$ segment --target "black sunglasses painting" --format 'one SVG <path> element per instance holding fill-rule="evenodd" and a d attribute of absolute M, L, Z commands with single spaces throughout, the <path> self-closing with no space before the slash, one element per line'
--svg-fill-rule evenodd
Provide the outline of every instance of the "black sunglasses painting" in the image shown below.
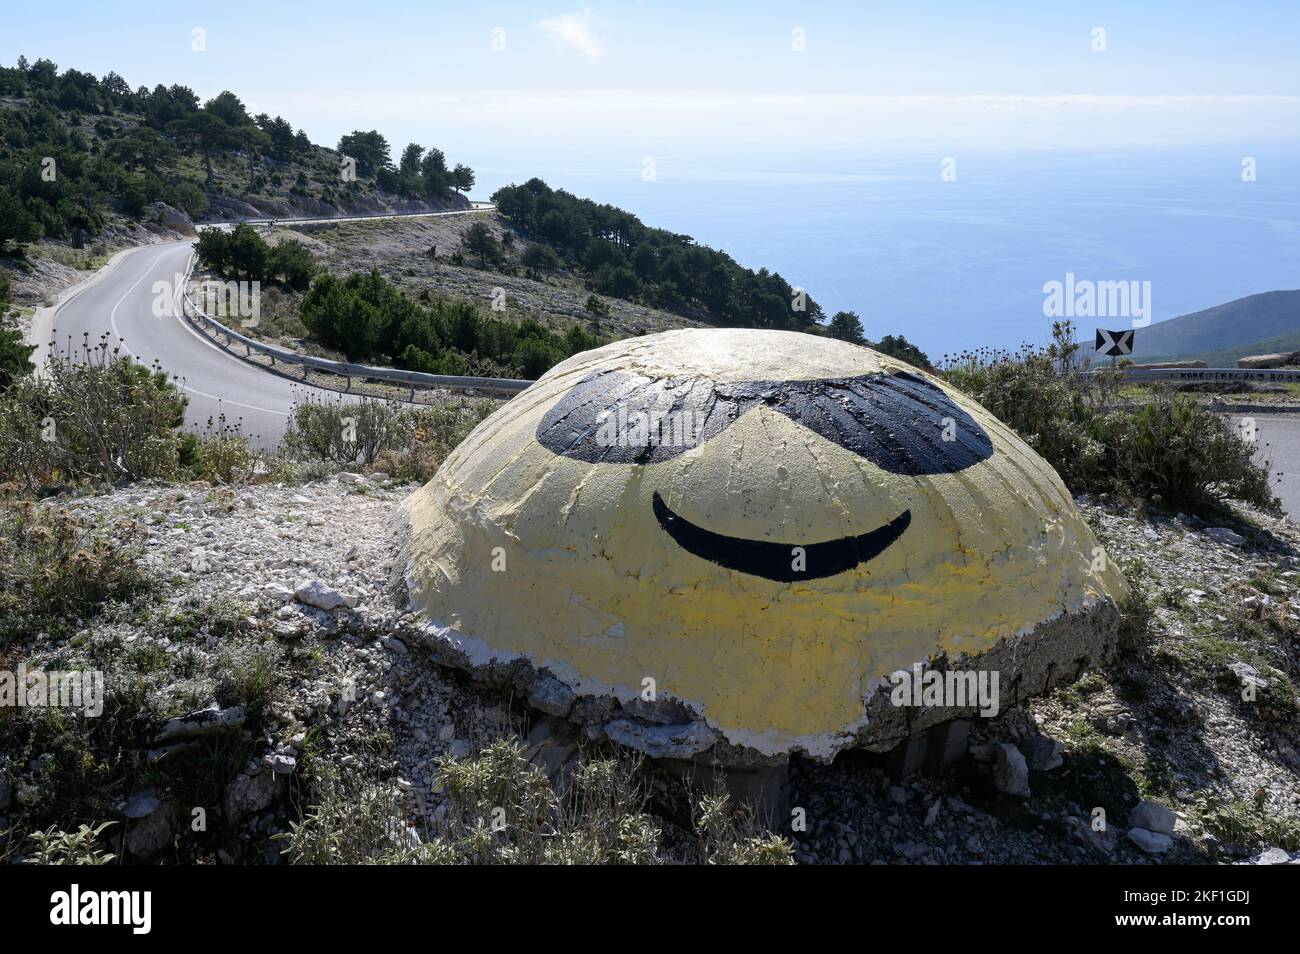
<path fill-rule="evenodd" d="M 909 373 L 872 373 L 854 377 L 785 381 L 718 382 L 699 378 L 653 378 L 626 371 L 597 371 L 581 380 L 544 416 L 535 433 L 539 443 L 557 455 L 591 463 L 648 465 L 668 461 L 720 434 L 747 412 L 763 404 L 824 438 L 890 472 L 910 476 L 955 473 L 991 457 L 994 449 L 986 431 L 939 387 Z"/>

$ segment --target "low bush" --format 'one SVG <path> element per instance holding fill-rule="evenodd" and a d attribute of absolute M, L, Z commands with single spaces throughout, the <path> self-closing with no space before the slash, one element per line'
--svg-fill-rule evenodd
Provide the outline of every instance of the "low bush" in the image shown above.
<path fill-rule="evenodd" d="M 136 364 L 103 341 L 93 347 L 85 340 L 75 354 L 51 353 L 42 377 L 18 377 L 0 397 L 0 482 L 14 482 L 31 492 L 44 485 L 88 480 L 108 484 L 122 479 L 167 478 L 177 471 L 179 439 L 176 429 L 183 421 L 185 399 L 163 371 Z"/>
<path fill-rule="evenodd" d="M 47 865 L 87 865 L 94 866 L 110 864 L 117 855 L 102 850 L 97 843 L 107 829 L 117 823 L 105 822 L 92 828 L 82 823 L 75 832 L 62 831 L 54 827 L 31 833 L 29 837 L 34 851 L 25 859 L 28 864 Z"/>
<path fill-rule="evenodd" d="M 201 434 L 186 432 L 180 436 L 179 462 L 195 478 L 223 484 L 244 483 L 254 478 L 261 462 L 261 456 L 252 448 L 249 438 L 243 434 L 241 426 L 238 422 L 231 424 L 223 413 L 215 421 L 210 418 Z"/>
<path fill-rule="evenodd" d="M 638 761 L 616 758 L 581 759 L 564 789 L 558 792 L 542 771 L 525 759 L 518 741 L 500 740 L 469 759 L 445 759 L 436 773 L 435 788 L 446 797 L 439 830 L 424 838 L 404 820 L 405 808 L 399 793 L 371 785 L 353 791 L 333 772 L 319 778 L 317 804 L 287 833 L 285 854 L 296 864 L 408 863 L 441 864 L 659 864 L 663 859 L 661 828 L 647 811 L 649 801 Z M 793 844 L 772 834 L 749 834 L 750 826 L 725 795 L 715 794 L 699 800 L 696 813 L 701 859 L 716 864 L 792 864 Z"/>
<path fill-rule="evenodd" d="M 0 505 L 0 646 L 48 627 L 62 617 L 83 617 L 105 601 L 125 597 L 143 585 L 144 577 L 138 562 L 141 527 L 125 519 L 108 526 L 99 526 L 67 510 L 21 501 Z"/>
<path fill-rule="evenodd" d="M 431 477 L 448 453 L 499 405 L 490 399 L 459 398 L 424 407 L 411 407 L 380 400 L 364 399 L 354 402 L 308 399 L 295 405 L 281 449 L 292 459 L 330 463 L 342 466 L 372 466 L 406 480 L 423 481 Z"/>

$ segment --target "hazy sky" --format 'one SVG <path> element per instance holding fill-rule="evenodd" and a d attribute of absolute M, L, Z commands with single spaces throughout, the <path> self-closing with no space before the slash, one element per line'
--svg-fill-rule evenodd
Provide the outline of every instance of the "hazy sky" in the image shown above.
<path fill-rule="evenodd" d="M 808 174 L 845 169 L 880 156 L 960 155 L 963 150 L 1117 150 L 1196 145 L 1257 149 L 1300 138 L 1300 4 L 1286 2 L 960 3 L 685 3 L 465 3 L 331 2 L 295 3 L 4 3 L 0 62 L 43 56 L 99 75 L 113 68 L 132 84 L 185 83 L 205 98 L 229 87 L 255 112 L 282 114 L 325 145 L 354 128 L 380 128 L 398 150 L 407 140 L 434 146 L 480 170 L 481 188 L 567 163 L 623 168 L 638 177 L 644 158 L 655 158 L 665 173 L 703 163 L 716 174 L 740 176 L 778 166 Z M 205 51 L 194 51 L 194 29 L 204 30 Z"/>
<path fill-rule="evenodd" d="M 1300 256 L 1300 3 L 1290 0 L 945 3 L 528 3 L 269 2 L 21 3 L 0 0 L 0 63 L 41 56 L 100 75 L 115 69 L 134 86 L 185 83 L 206 99 L 228 88 L 255 113 L 280 114 L 327 146 L 352 129 L 381 129 L 397 154 L 408 141 L 436 147 L 477 170 L 476 199 L 533 175 L 728 251 L 745 265 L 770 267 L 811 291 L 828 310 L 858 309 L 872 338 L 901 331 L 935 355 L 979 344 L 1013 345 L 1045 335 L 1042 283 L 1072 272 L 1092 278 L 1151 281 L 1157 321 L 1271 288 L 1294 288 Z M 1259 181 L 1243 182 L 1242 157 L 1258 159 Z M 946 183 L 939 173 L 950 156 L 961 176 Z"/>

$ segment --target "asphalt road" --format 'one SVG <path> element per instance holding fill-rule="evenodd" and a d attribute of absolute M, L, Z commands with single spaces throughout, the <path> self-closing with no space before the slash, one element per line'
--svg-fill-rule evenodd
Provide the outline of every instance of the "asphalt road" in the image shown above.
<path fill-rule="evenodd" d="M 194 240 L 187 240 L 137 248 L 116 258 L 81 288 L 36 321 L 31 339 L 43 352 L 51 339 L 66 353 L 70 341 L 75 352 L 80 350 L 85 334 L 93 347 L 105 333 L 114 347 L 121 338 L 123 349 L 147 366 L 157 360 L 167 372 L 176 375 L 189 400 L 185 424 L 200 431 L 223 416 L 258 446 L 274 446 L 284 433 L 293 405 L 310 396 L 335 401 L 344 397 L 336 392 L 305 386 L 242 361 L 222 350 L 194 329 L 180 316 L 179 297 L 169 298 L 155 290 L 155 283 L 165 282 L 167 290 L 178 290 Z M 155 316 L 155 301 L 161 298 L 164 305 Z M 466 213 L 426 213 L 430 216 Z"/>
<path fill-rule="evenodd" d="M 1273 475 L 1274 492 L 1281 498 L 1284 509 L 1292 518 L 1300 518 L 1300 415 L 1276 414 L 1253 414 L 1249 415 L 1233 415 L 1231 419 L 1236 424 L 1247 418 L 1254 421 L 1257 442 L 1259 447 L 1256 453 L 1256 460 L 1261 463 L 1268 461 Z"/>
<path fill-rule="evenodd" d="M 157 360 L 166 371 L 176 375 L 189 400 L 185 422 L 199 431 L 223 414 L 259 445 L 273 444 L 283 434 L 293 404 L 307 392 L 333 399 L 334 393 L 305 387 L 240 361 L 197 333 L 180 316 L 174 298 L 164 293 L 164 314 L 155 317 L 156 282 L 167 282 L 167 289 L 178 289 L 192 248 L 190 240 L 140 248 L 120 258 L 91 284 L 64 303 L 53 314 L 53 340 L 66 353 L 70 338 L 74 352 L 79 351 L 85 335 L 93 347 L 105 333 L 114 347 L 121 338 L 123 349 L 147 366 Z"/>

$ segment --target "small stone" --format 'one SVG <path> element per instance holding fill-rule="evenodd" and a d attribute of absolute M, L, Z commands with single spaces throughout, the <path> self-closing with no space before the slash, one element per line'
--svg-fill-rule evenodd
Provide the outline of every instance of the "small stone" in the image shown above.
<path fill-rule="evenodd" d="M 1270 847 L 1251 860 L 1251 863 L 1257 865 L 1268 865 L 1291 864 L 1291 856 L 1284 850 L 1277 847 Z"/>
<path fill-rule="evenodd" d="M 232 823 L 236 823 L 246 816 L 263 810 L 271 805 L 279 790 L 277 776 L 255 762 L 228 785 L 224 794 L 223 805 L 227 819 Z"/>
<path fill-rule="evenodd" d="M 276 600 L 277 603 L 287 603 L 290 599 L 294 598 L 294 592 L 286 586 L 282 584 L 267 584 L 261 588 L 261 592 L 266 598 Z"/>
<path fill-rule="evenodd" d="M 296 598 L 302 603 L 328 611 L 335 609 L 344 603 L 344 598 L 341 593 L 318 580 L 308 580 L 299 584 L 295 591 Z"/>
<path fill-rule="evenodd" d="M 895 852 L 901 856 L 906 858 L 910 861 L 916 861 L 923 857 L 929 849 L 928 845 L 922 843 L 910 842 L 905 842 L 895 846 Z"/>
<path fill-rule="evenodd" d="M 1269 684 L 1268 680 L 1261 677 L 1257 669 L 1251 665 L 1242 661 L 1237 661 L 1228 665 L 1228 669 L 1239 679 L 1243 687 L 1251 685 L 1258 689 L 1266 689 Z"/>
<path fill-rule="evenodd" d="M 151 807 L 142 815 L 127 815 L 137 820 L 128 829 L 125 839 L 125 847 L 128 854 L 134 858 L 141 859 L 151 857 L 171 843 L 173 835 L 173 803 L 162 803 L 155 795 L 138 802 L 133 798 L 135 810 L 141 810 L 147 805 Z M 132 804 L 128 802 L 128 811 L 132 808 Z"/>
<path fill-rule="evenodd" d="M 1209 527 L 1204 530 L 1205 534 L 1222 543 L 1236 547 L 1242 546 L 1245 542 L 1245 538 L 1231 529 L 1220 527 Z"/>
<path fill-rule="evenodd" d="M 1029 797 L 1028 767 L 1025 758 L 1015 746 L 1009 743 L 1001 743 L 994 747 L 994 758 L 993 779 L 995 789 L 1001 793 L 1021 797 Z"/>
<path fill-rule="evenodd" d="M 123 814 L 130 819 L 139 819 L 147 817 L 158 809 L 161 804 L 161 800 L 156 790 L 151 788 L 136 793 L 127 800 L 123 809 Z"/>
<path fill-rule="evenodd" d="M 384 636 L 381 641 L 382 645 L 391 652 L 400 655 L 406 655 L 408 651 L 406 644 L 401 640 L 393 636 Z"/>
<path fill-rule="evenodd" d="M 1161 834 L 1172 834 L 1178 818 L 1173 811 L 1160 803 L 1148 800 L 1142 800 L 1129 812 L 1128 821 L 1129 826 Z"/>
<path fill-rule="evenodd" d="M 463 759 L 469 756 L 471 752 L 471 746 L 469 741 L 465 739 L 455 739 L 451 744 L 449 751 L 449 755 L 455 759 Z"/>
<path fill-rule="evenodd" d="M 273 772 L 280 775 L 288 775 L 293 773 L 296 769 L 297 760 L 293 756 L 286 754 L 275 754 L 269 757 L 268 762 Z"/>
<path fill-rule="evenodd" d="M 1026 760 L 1029 771 L 1051 771 L 1063 765 L 1063 746 L 1060 741 L 1042 736 L 1035 735 L 1022 740 L 1019 747 Z"/>
<path fill-rule="evenodd" d="M 1128 830 L 1125 837 L 1145 852 L 1149 854 L 1161 854 L 1172 848 L 1173 840 L 1170 835 L 1150 831 L 1142 828 L 1135 827 Z"/>
<path fill-rule="evenodd" d="M 241 726 L 245 720 L 245 711 L 243 706 L 233 706 L 223 709 L 214 701 L 207 708 L 192 712 L 185 716 L 169 720 L 162 731 L 154 740 L 155 745 L 182 739 L 209 735 Z"/>
<path fill-rule="evenodd" d="M 527 698 L 530 706 L 548 714 L 559 717 L 566 717 L 572 709 L 576 696 L 572 689 L 546 670 L 536 674 Z"/>

